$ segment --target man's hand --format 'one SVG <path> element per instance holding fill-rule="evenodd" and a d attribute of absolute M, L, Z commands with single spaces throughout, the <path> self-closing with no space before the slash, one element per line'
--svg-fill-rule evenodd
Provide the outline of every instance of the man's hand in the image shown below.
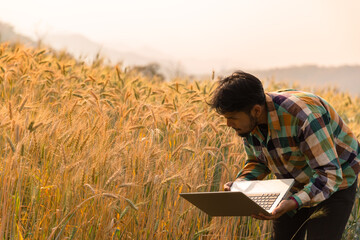
<path fill-rule="evenodd" d="M 232 187 L 233 182 L 226 182 L 228 183 L 224 184 L 224 191 L 230 191 L 231 185 Z"/>
<path fill-rule="evenodd" d="M 297 208 L 297 203 L 293 200 L 284 200 L 280 202 L 280 203 L 273 211 L 271 216 L 266 216 L 260 213 L 259 215 L 252 215 L 254 218 L 262 220 L 273 220 L 278 218 L 287 212 L 293 210 Z"/>

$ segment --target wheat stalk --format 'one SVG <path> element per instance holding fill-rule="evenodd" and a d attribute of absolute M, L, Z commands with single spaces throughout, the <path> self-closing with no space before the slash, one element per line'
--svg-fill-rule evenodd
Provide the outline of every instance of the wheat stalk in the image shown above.
<path fill-rule="evenodd" d="M 297 230 L 293 236 L 292 236 L 291 240 L 293 240 L 294 239 L 296 235 L 300 230 L 309 220 L 325 216 L 327 215 L 327 213 L 326 209 L 322 208 L 320 208 L 313 212 L 309 218 L 307 218 Z"/>
<path fill-rule="evenodd" d="M 211 111 L 205 101 L 216 84 L 211 79 L 190 81 L 186 78 L 160 82 L 141 75 L 137 70 L 104 64 L 99 57 L 91 64 L 75 59 L 65 52 L 57 52 L 36 48 L 27 48 L 21 45 L 0 44 L 0 103 L 0 149 L 0 179 L 2 186 L 0 193 L 0 235 L 6 240 L 30 234 L 32 239 L 61 238 L 65 236 L 71 239 L 109 239 L 117 237 L 116 230 L 121 239 L 191 239 L 195 238 L 230 239 L 234 236 L 251 239 L 266 238 L 272 229 L 268 222 L 253 221 L 247 218 L 211 218 L 180 198 L 179 193 L 183 191 L 200 191 L 216 186 L 229 177 L 229 173 L 238 172 L 244 164 L 243 142 L 234 135 L 215 111 Z M 360 136 L 360 98 L 351 98 L 346 94 L 331 89 L 319 92 L 325 99 L 329 99 L 349 123 L 356 136 Z M 270 83 L 268 89 L 277 88 L 280 84 Z M 318 213 L 311 216 L 312 219 L 322 214 Z M 214 72 L 212 78 L 216 79 Z"/>

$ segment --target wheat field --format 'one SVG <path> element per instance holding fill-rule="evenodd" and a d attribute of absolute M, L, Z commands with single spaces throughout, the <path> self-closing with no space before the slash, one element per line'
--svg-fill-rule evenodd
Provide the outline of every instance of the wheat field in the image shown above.
<path fill-rule="evenodd" d="M 255 220 L 247 217 L 235 217 L 211 218 L 179 197 L 180 192 L 221 190 L 224 183 L 233 179 L 244 163 L 245 157 L 240 138 L 226 126 L 224 119 L 216 114 L 206 103 L 216 83 L 210 76 L 208 81 L 191 81 L 185 78 L 164 82 L 156 78 L 145 77 L 131 68 L 125 68 L 120 64 L 114 66 L 108 65 L 100 58 L 89 64 L 76 60 L 65 52 L 58 52 L 45 48 L 29 48 L 19 44 L 1 43 L 0 48 L 0 182 L 0 238 L 5 239 L 270 239 L 271 222 Z M 335 107 L 357 136 L 360 136 L 360 99 L 330 88 L 316 91 Z M 358 198 L 343 239 L 353 239 L 359 236 L 360 205 Z M 269 81 L 267 91 L 290 86 Z"/>

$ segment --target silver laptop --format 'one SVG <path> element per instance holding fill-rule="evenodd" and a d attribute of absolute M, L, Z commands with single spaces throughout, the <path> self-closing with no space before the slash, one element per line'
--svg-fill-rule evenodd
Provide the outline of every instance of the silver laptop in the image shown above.
<path fill-rule="evenodd" d="M 270 216 L 272 211 L 277 207 L 281 200 L 286 198 L 290 195 L 289 192 L 294 183 L 294 179 L 275 179 L 273 180 L 238 181 L 234 182 L 231 188 L 231 191 L 209 192 L 203 192 L 181 193 L 180 196 L 184 198 L 204 212 L 211 216 L 249 216 L 255 214 L 263 213 L 265 215 Z"/>

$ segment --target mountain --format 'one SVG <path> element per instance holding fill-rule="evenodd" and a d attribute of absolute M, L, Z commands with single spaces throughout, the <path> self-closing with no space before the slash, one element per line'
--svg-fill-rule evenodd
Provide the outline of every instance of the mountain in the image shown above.
<path fill-rule="evenodd" d="M 322 67 L 314 65 L 307 65 L 303 66 L 299 66 L 280 68 L 276 68 L 264 70 L 257 70 L 251 71 L 251 73 L 261 79 L 265 80 L 265 79 L 269 80 L 273 79 L 281 82 L 296 83 L 303 87 L 317 88 L 321 87 L 330 86 L 336 87 L 342 91 L 348 92 L 354 95 L 360 95 L 360 66 L 356 65 L 350 66 L 326 67 Z"/>
<path fill-rule="evenodd" d="M 104 57 L 113 63 L 122 62 L 127 65 L 133 65 L 135 64 L 140 65 L 148 63 L 152 59 L 130 52 L 122 52 L 112 49 L 108 48 L 85 37 L 79 34 L 52 34 L 54 35 L 49 35 L 44 38 L 43 41 L 46 44 L 57 50 L 66 50 L 77 58 L 84 58 L 85 60 L 92 61 L 92 59 L 96 57 L 97 53 Z"/>
<path fill-rule="evenodd" d="M 125 46 L 119 46 L 115 49 L 101 45 L 79 34 L 58 34 L 54 35 L 48 35 L 41 41 L 57 50 L 65 50 L 77 58 L 80 58 L 91 63 L 98 53 L 112 64 L 121 62 L 126 66 L 142 66 L 156 63 L 161 66 L 159 72 L 164 75 L 166 79 L 170 79 L 188 74 L 191 74 L 192 78 L 204 78 L 208 79 L 211 74 L 212 65 L 216 64 L 224 68 L 230 65 L 226 61 L 218 60 L 210 60 L 206 61 L 197 59 L 188 58 L 182 62 L 178 61 L 173 57 L 159 51 L 146 46 L 135 50 L 130 50 Z M 305 65 L 303 66 L 297 66 L 259 70 L 244 70 L 253 74 L 263 80 L 272 80 L 286 82 L 291 84 L 296 82 L 300 87 L 313 88 L 328 86 L 336 86 L 339 90 L 348 92 L 354 95 L 360 95 L 360 65 L 349 66 L 329 67 L 322 67 L 314 65 Z M 18 41 L 35 46 L 35 41 L 23 35 L 16 33 L 11 25 L 0 22 L 0 42 L 5 41 Z M 227 75 L 234 71 L 225 70 L 220 72 L 216 72 L 217 75 Z"/>
<path fill-rule="evenodd" d="M 15 32 L 13 27 L 9 24 L 0 22 L 0 42 L 4 42 L 8 41 L 13 42 L 20 42 L 24 44 L 35 46 L 35 42 L 29 38 L 20 34 Z"/>
<path fill-rule="evenodd" d="M 87 62 L 91 63 L 98 53 L 112 64 L 116 64 L 120 62 L 125 66 L 142 66 L 156 63 L 161 66 L 160 70 L 168 79 L 173 77 L 183 71 L 180 65 L 169 56 L 154 49 L 147 47 L 143 47 L 135 51 L 122 51 L 107 47 L 93 41 L 79 34 L 55 34 L 46 36 L 42 42 L 57 50 L 65 50 L 73 55 L 74 57 L 83 59 Z M 126 49 L 126 47 L 120 47 L 118 48 Z"/>

